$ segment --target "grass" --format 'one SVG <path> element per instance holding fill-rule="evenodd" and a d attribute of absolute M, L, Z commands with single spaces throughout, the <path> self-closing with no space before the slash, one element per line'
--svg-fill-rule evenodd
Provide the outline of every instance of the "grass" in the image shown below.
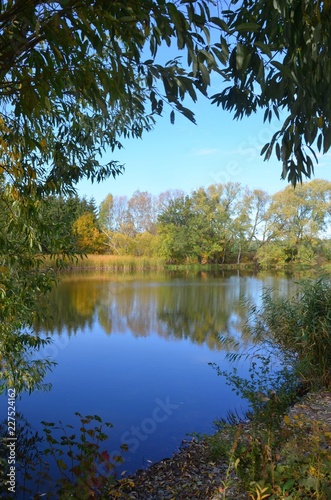
<path fill-rule="evenodd" d="M 91 270 L 106 270 L 124 272 L 152 270 L 165 271 L 190 271 L 194 272 L 203 271 L 232 271 L 237 270 L 251 272 L 258 272 L 259 274 L 268 273 L 274 270 L 293 273 L 311 274 L 315 272 L 313 267 L 307 268 L 300 266 L 272 266 L 265 268 L 256 266 L 255 262 L 248 262 L 237 264 L 200 264 L 196 262 L 192 262 L 183 264 L 169 264 L 165 258 L 159 257 L 136 256 L 130 255 L 108 255 L 90 254 L 85 256 L 79 256 L 72 258 L 59 256 L 57 261 L 61 268 L 80 271 Z M 54 265 L 55 259 L 48 256 L 43 256 L 43 260 L 46 266 L 50 266 Z M 329 269 L 331 272 L 331 263 Z"/>
<path fill-rule="evenodd" d="M 317 279 L 309 279 L 301 280 L 298 284 L 297 292 L 291 297 L 283 296 L 272 298 L 272 291 L 268 290 L 262 295 L 262 306 L 259 310 L 253 306 L 250 311 L 250 320 L 246 329 L 260 341 L 269 343 L 273 347 L 278 348 L 293 370 L 309 389 L 324 387 L 331 387 L 331 279 L 327 274 Z"/>
<path fill-rule="evenodd" d="M 283 419 L 282 424 L 272 435 L 261 426 L 253 431 L 247 426 L 242 428 L 241 425 L 225 428 L 212 436 L 205 437 L 212 453 L 211 460 L 216 461 L 217 444 L 221 442 L 220 457 L 223 461 L 225 453 L 228 464 L 228 470 L 235 470 L 241 482 L 242 488 L 251 500 L 260 500 L 264 498 L 270 500 L 306 500 L 310 499 L 329 500 L 331 492 L 331 434 L 323 422 L 312 420 L 306 415 L 302 413 L 290 416 L 286 414 Z M 223 483 L 224 499 L 234 477 L 227 475 Z"/>
<path fill-rule="evenodd" d="M 289 407 L 297 395 L 298 384 L 303 384 L 306 391 L 324 389 L 331 390 L 331 279 L 328 275 L 315 279 L 304 280 L 299 283 L 296 293 L 291 297 L 273 297 L 269 290 L 263 295 L 261 307 L 251 306 L 246 328 L 270 350 L 264 350 L 258 362 L 253 359 L 248 380 L 237 376 L 236 370 L 225 372 L 216 367 L 218 374 L 224 376 L 235 392 L 248 400 L 250 407 L 249 421 L 246 431 L 238 433 L 238 423 L 230 425 L 223 421 L 217 423 L 219 430 L 215 435 L 205 438 L 209 444 L 211 460 L 225 456 L 230 468 L 235 468 L 245 490 L 251 500 L 276 499 L 306 500 L 310 499 L 327 500 L 331 498 L 331 433 L 325 422 L 321 422 L 304 414 L 288 415 Z M 283 358 L 277 372 L 273 365 L 276 351 Z M 224 492 L 230 484 L 224 484 Z M 226 480 L 231 481 L 230 475 Z"/>
<path fill-rule="evenodd" d="M 323 264 L 322 269 L 323 267 L 324 272 L 327 273 L 331 274 L 331 263 L 329 262 L 330 263 Z"/>
<path fill-rule="evenodd" d="M 105 270 L 125 272 L 152 270 L 163 270 L 165 266 L 165 260 L 161 258 L 151 257 L 126 256 L 104 255 L 91 254 L 84 257 L 68 262 L 66 268 L 68 269 L 80 271 L 89 270 Z M 46 263 L 52 264 L 52 260 L 46 257 Z"/>

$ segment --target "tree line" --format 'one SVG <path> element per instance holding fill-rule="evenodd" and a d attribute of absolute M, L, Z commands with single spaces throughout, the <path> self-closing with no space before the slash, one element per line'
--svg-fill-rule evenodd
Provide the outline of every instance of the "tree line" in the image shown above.
<path fill-rule="evenodd" d="M 208 102 L 230 112 L 237 120 L 259 110 L 264 110 L 264 122 L 279 118 L 278 129 L 260 151 L 266 160 L 275 154 L 280 163 L 281 176 L 293 185 L 312 175 L 317 161 L 316 152 L 327 153 L 331 147 L 330 48 L 330 3 L 324 2 L 279 0 L 271 2 L 245 0 L 222 3 L 209 0 L 184 0 L 177 2 L 159 0 L 115 1 L 93 0 L 92 4 L 81 0 L 4 0 L 0 5 L 0 153 L 0 209 L 0 353 L 8 353 L 7 360 L 0 359 L 2 377 L 9 380 L 9 386 L 17 386 L 17 372 L 12 367 L 28 365 L 25 387 L 32 388 L 31 366 L 42 376 L 37 362 L 28 363 L 25 356 L 29 350 L 37 350 L 43 341 L 32 332 L 35 318 L 45 313 L 40 308 L 41 299 L 52 287 L 57 275 L 45 272 L 40 254 L 49 253 L 57 256 L 56 264 L 61 267 L 63 257 L 71 257 L 77 250 L 140 253 L 151 251 L 165 255 L 169 262 L 192 261 L 244 261 L 255 243 L 255 255 L 269 248 L 272 242 L 290 258 L 300 259 L 304 242 L 316 252 L 315 239 L 302 234 L 289 248 L 285 236 L 275 236 L 282 223 L 272 219 L 267 224 L 265 237 L 245 234 L 247 224 L 227 210 L 223 193 L 218 203 L 208 192 L 200 194 L 176 196 L 166 209 L 157 211 L 156 233 L 139 229 L 136 234 L 126 235 L 123 223 L 120 231 L 103 228 L 98 211 L 88 210 L 77 217 L 53 205 L 67 203 L 69 198 L 75 199 L 77 183 L 83 179 L 99 182 L 120 174 L 124 168 L 115 158 L 125 138 L 140 138 L 153 128 L 157 117 L 167 115 L 173 124 L 178 113 L 195 122 L 190 103 L 208 96 Z M 213 95 L 213 77 L 220 79 L 222 91 Z M 164 59 L 165 47 L 172 47 L 173 51 Z M 240 201 L 231 202 L 240 215 Z M 112 152 L 111 161 L 104 160 L 107 150 Z M 92 242 L 98 242 L 98 249 L 87 246 Z M 318 234 L 318 241 L 325 243 L 323 235 Z M 58 218 L 49 215 L 53 207 Z M 222 207 L 213 212 L 213 204 Z"/>
<path fill-rule="evenodd" d="M 81 199 L 77 197 L 49 197 L 48 219 L 58 221 L 66 219 L 71 249 L 81 253 L 90 253 L 162 257 L 170 264 L 196 263 L 205 264 L 236 264 L 254 262 L 264 266 L 283 265 L 288 263 L 310 265 L 323 262 L 331 259 L 330 223 L 331 219 L 331 181 L 317 179 L 295 187 L 290 186 L 272 195 L 259 189 L 250 189 L 235 181 L 224 184 L 213 184 L 206 188 L 202 187 L 188 194 L 180 190 L 170 190 L 156 196 L 146 192 L 136 191 L 131 197 L 107 195 L 98 209 L 94 200 Z"/>

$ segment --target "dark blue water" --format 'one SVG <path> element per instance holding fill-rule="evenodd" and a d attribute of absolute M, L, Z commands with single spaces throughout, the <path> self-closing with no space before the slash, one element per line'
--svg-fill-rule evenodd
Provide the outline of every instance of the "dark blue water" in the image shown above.
<path fill-rule="evenodd" d="M 23 394 L 16 402 L 16 410 L 22 413 L 32 430 L 42 431 L 41 421 L 70 423 L 78 434 L 79 420 L 75 413 L 98 415 L 105 422 L 111 422 L 114 426 L 109 431 L 109 439 L 100 446 L 112 455 L 119 453 L 121 444 L 127 443 L 130 450 L 124 455 L 125 463 L 118 470 L 131 473 L 174 453 L 188 433 L 212 433 L 215 419 L 235 410 L 242 413 L 247 409 L 247 403 L 240 399 L 208 363 L 215 362 L 223 369 L 231 370 L 224 348 L 217 338 L 220 334 L 241 342 L 243 347 L 250 344 L 250 339 L 241 339 L 241 322 L 244 318 L 243 297 L 258 301 L 263 287 L 270 286 L 287 294 L 292 282 L 286 278 L 267 278 L 231 276 L 223 277 L 209 277 L 205 275 L 193 278 L 131 278 L 119 280 L 111 276 L 104 275 L 96 277 L 67 278 L 51 296 L 53 321 L 39 328 L 41 335 L 52 335 L 52 345 L 44 349 L 42 355 L 58 363 L 53 372 L 49 373 L 45 381 L 52 384 L 52 391 Z M 0 409 L 4 417 L 6 410 L 6 396 L 1 396 Z M 245 376 L 250 361 L 238 365 L 239 371 Z M 53 464 L 50 469 L 55 473 Z"/>

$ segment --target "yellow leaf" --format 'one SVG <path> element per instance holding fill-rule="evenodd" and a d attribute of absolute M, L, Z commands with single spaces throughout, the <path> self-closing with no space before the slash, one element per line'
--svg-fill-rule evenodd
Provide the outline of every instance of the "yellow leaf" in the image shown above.
<path fill-rule="evenodd" d="M 291 424 L 290 423 L 290 419 L 288 415 L 285 415 L 284 417 L 284 421 L 286 424 L 287 425 Z"/>

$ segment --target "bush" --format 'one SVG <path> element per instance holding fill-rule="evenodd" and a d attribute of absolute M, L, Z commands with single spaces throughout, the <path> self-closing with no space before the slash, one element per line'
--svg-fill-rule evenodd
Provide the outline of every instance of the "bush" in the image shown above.
<path fill-rule="evenodd" d="M 248 401 L 250 410 L 243 418 L 231 418 L 230 425 L 224 420 L 216 421 L 217 433 L 206 439 L 212 461 L 221 457 L 229 463 L 222 486 L 223 499 L 227 498 L 226 493 L 234 479 L 231 473 L 235 471 L 251 500 L 303 499 L 317 498 L 323 500 L 331 498 L 331 457 L 330 453 L 331 435 L 326 422 L 317 420 L 315 415 L 289 412 L 289 407 L 298 395 L 298 381 L 303 381 L 305 390 L 315 389 L 322 386 L 331 387 L 331 284 L 330 277 L 325 276 L 315 280 L 304 280 L 297 284 L 297 292 L 291 297 L 272 297 L 273 291 L 269 289 L 262 295 L 262 307 L 252 306 L 249 311 L 246 329 L 261 345 L 253 347 L 253 356 L 250 352 L 230 353 L 226 356 L 234 362 L 246 357 L 251 359 L 248 379 L 242 378 L 234 367 L 230 372 L 222 371 L 214 364 L 218 374 L 226 378 L 226 382 L 237 393 Z M 319 397 L 324 398 L 322 390 Z"/>
<path fill-rule="evenodd" d="M 329 276 L 324 276 L 314 280 L 308 279 L 299 282 L 296 293 L 291 297 L 284 297 L 272 298 L 270 289 L 263 294 L 262 301 L 262 307 L 258 310 L 254 305 L 250 311 L 250 319 L 246 328 L 259 340 L 268 341 L 282 351 L 285 357 L 307 388 L 331 387 L 331 281 Z"/>

